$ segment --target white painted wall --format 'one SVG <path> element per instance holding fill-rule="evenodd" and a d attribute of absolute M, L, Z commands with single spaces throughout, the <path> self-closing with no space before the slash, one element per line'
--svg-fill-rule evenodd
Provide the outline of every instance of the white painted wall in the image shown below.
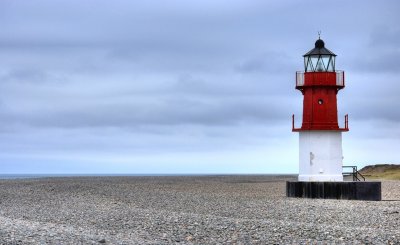
<path fill-rule="evenodd" d="M 342 170 L 342 163 L 343 159 L 342 150 L 342 132 L 338 131 L 301 131 L 299 134 L 299 174 L 298 181 L 343 181 Z"/>

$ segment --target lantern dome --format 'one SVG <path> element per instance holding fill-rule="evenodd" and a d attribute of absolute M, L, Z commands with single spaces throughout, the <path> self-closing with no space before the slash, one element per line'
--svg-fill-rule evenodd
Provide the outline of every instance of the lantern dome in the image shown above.
<path fill-rule="evenodd" d="M 305 71 L 308 72 L 334 72 L 335 70 L 335 60 L 336 54 L 335 54 L 325 47 L 325 43 L 322 39 L 318 39 L 315 43 L 315 48 L 311 50 L 304 55 L 303 54 L 304 59 Z"/>

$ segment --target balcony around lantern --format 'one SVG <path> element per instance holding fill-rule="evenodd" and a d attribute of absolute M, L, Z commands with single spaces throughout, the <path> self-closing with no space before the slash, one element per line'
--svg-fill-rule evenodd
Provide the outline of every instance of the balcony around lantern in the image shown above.
<path fill-rule="evenodd" d="M 345 71 L 325 72 L 311 72 L 297 71 L 296 74 L 296 89 L 302 90 L 304 87 L 311 86 L 333 86 L 337 88 L 338 90 L 343 88 L 345 87 L 344 72 Z"/>
<path fill-rule="evenodd" d="M 347 113 L 344 117 L 344 128 L 340 128 L 340 126 L 336 128 L 326 127 L 315 127 L 312 125 L 307 126 L 309 127 L 304 127 L 304 125 L 303 124 L 301 128 L 296 128 L 295 125 L 295 116 L 293 113 L 292 118 L 292 132 L 308 131 L 321 130 L 336 131 L 340 131 L 344 132 L 349 131 L 348 115 Z"/>

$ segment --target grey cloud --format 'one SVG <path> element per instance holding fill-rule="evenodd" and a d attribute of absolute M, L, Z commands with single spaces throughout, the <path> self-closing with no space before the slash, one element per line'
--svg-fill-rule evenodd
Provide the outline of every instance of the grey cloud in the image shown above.
<path fill-rule="evenodd" d="M 400 28 L 393 26 L 381 25 L 378 27 L 374 28 L 368 38 L 368 41 L 363 49 L 358 49 L 355 57 L 351 61 L 350 66 L 362 71 L 367 72 L 383 72 L 400 73 L 399 64 L 400 66 Z"/>
<path fill-rule="evenodd" d="M 383 52 L 372 54 L 370 56 L 366 61 L 361 64 L 363 68 L 363 69 L 371 71 L 373 69 L 376 73 L 376 71 L 387 72 L 391 72 L 400 74 L 400 68 L 399 70 L 400 60 L 400 51 L 395 51 L 394 50 L 387 52 Z M 370 57 L 373 56 L 375 57 Z"/>
<path fill-rule="evenodd" d="M 379 120 L 395 122 L 400 122 L 400 113 L 398 109 L 400 105 L 397 97 L 388 97 L 384 98 L 378 97 L 373 98 L 369 97 L 368 99 L 364 98 L 353 99 L 351 103 L 346 105 L 347 111 L 350 112 L 351 117 L 357 120 Z"/>
<path fill-rule="evenodd" d="M 400 33 L 400 28 L 397 26 L 393 26 L 381 25 L 372 31 L 369 43 L 371 51 L 373 51 L 377 48 L 382 49 L 392 50 L 397 48 L 399 47 Z"/>
<path fill-rule="evenodd" d="M 142 125 L 179 125 L 192 124 L 213 126 L 235 124 L 242 122 L 265 122 L 278 120 L 286 116 L 281 109 L 276 103 L 262 99 L 244 98 L 240 102 L 233 100 L 222 99 L 220 100 L 213 99 L 179 98 L 176 99 L 170 98 L 164 100 L 155 98 L 153 102 L 136 102 L 133 104 L 126 103 L 122 104 L 114 103 L 100 104 L 76 104 L 69 107 L 62 108 L 59 106 L 52 110 L 39 107 L 28 112 L 19 113 L 11 111 L 3 112 L 2 116 L 7 123 L 19 123 L 36 127 L 78 127 L 82 128 L 89 127 L 136 127 Z"/>
<path fill-rule="evenodd" d="M 12 70 L 5 74 L 1 76 L 0 75 L 0 80 L 4 83 L 31 83 L 39 85 L 46 83 L 62 83 L 66 82 L 67 78 L 64 76 L 57 74 L 50 74 L 41 70 L 25 69 L 15 69 L 17 70 Z"/>
<path fill-rule="evenodd" d="M 160 151 L 194 151 L 232 144 L 238 149 L 272 139 L 282 140 L 268 146 L 285 145 L 290 137 L 290 115 L 294 112 L 300 121 L 302 95 L 294 89 L 295 71 L 304 69 L 302 55 L 313 47 L 319 29 L 329 49 L 338 54 L 337 67 L 346 71 L 349 86 L 339 93 L 339 110 L 350 114 L 350 118 L 365 123 L 383 121 L 394 130 L 400 119 L 396 109 L 400 107 L 398 100 L 399 30 L 399 1 L 368 2 L 362 1 L 340 1 L 331 6 L 312 0 L 296 3 L 285 1 L 190 1 L 176 0 L 167 2 L 143 1 L 61 1 L 40 0 L 36 1 L 0 1 L 0 119 L 0 152 L 13 151 L 17 156 L 29 150 L 43 154 L 82 154 L 100 149 L 105 152 L 119 152 L 121 147 L 128 153 L 130 145 L 135 153 L 143 151 L 151 155 Z M 390 130 L 380 132 L 383 138 Z M 285 160 L 296 161 L 295 157 Z"/>
<path fill-rule="evenodd" d="M 253 58 L 247 60 L 236 66 L 236 70 L 239 72 L 248 73 L 254 72 L 271 73 L 277 73 L 290 72 L 293 68 L 295 64 L 293 60 L 294 57 L 289 55 L 281 51 L 279 52 L 273 51 L 267 52 L 259 55 Z"/>

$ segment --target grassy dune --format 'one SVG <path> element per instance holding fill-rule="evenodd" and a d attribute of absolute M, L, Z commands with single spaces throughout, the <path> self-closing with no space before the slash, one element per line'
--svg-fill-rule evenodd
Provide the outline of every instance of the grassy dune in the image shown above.
<path fill-rule="evenodd" d="M 400 164 L 378 164 L 376 165 L 370 165 L 363 168 L 359 171 L 368 179 L 372 179 L 393 180 L 400 180 Z"/>

